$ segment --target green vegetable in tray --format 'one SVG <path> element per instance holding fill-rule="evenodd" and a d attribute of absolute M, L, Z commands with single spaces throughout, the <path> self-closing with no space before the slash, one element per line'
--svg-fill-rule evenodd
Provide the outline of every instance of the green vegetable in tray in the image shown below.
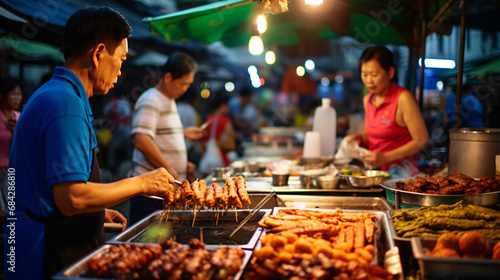
<path fill-rule="evenodd" d="M 139 242 L 144 243 L 161 243 L 171 238 L 173 233 L 171 226 L 167 223 L 163 222 L 155 224 L 148 229 L 146 231 L 141 237 Z"/>
<path fill-rule="evenodd" d="M 406 209 L 397 213 L 392 216 L 394 227 L 397 234 L 402 237 L 407 238 L 414 236 L 438 236 L 443 233 L 448 232 L 460 233 L 469 230 L 477 230 L 484 233 L 488 239 L 500 239 L 500 212 L 495 210 L 483 207 L 472 205 L 463 206 L 461 201 L 452 205 L 442 205 L 434 207 L 423 207 L 419 209 Z"/>

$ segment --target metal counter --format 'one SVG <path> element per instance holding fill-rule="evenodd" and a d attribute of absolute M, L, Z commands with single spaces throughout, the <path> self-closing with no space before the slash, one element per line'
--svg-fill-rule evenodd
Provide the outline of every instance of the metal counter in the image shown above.
<path fill-rule="evenodd" d="M 384 189 L 378 186 L 367 188 L 356 188 L 341 182 L 340 187 L 331 189 L 312 188 L 308 189 L 302 187 L 298 176 L 290 176 L 288 182 L 288 186 L 272 186 L 272 177 L 246 177 L 245 179 L 248 193 L 267 193 L 274 191 L 279 194 L 281 193 L 298 194 L 309 194 L 320 195 L 325 194 L 348 195 L 380 196 L 384 196 Z M 215 178 L 208 176 L 206 180 L 209 186 L 213 183 L 217 183 L 222 186 L 224 184 L 224 180 Z"/>

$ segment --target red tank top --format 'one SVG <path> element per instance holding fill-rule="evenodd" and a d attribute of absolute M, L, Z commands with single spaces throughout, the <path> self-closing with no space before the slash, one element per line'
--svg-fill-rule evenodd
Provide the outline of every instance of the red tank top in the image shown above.
<path fill-rule="evenodd" d="M 377 107 L 373 104 L 375 96 L 373 93 L 369 93 L 369 98 L 366 106 L 365 119 L 365 130 L 368 140 L 368 146 L 370 151 L 381 152 L 389 152 L 411 141 L 412 138 L 408 129 L 397 124 L 395 117 L 396 117 L 396 111 L 400 94 L 405 88 L 399 86 L 393 82 L 390 87 L 382 103 Z M 410 156 L 412 157 L 397 160 L 382 166 L 381 170 L 387 170 L 392 164 L 399 164 L 406 160 L 411 160 L 417 167 L 417 160 L 416 156 Z"/>

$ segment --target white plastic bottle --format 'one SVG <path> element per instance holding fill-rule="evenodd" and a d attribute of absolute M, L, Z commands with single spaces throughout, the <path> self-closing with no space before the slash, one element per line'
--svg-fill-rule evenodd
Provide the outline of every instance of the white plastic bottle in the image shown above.
<path fill-rule="evenodd" d="M 322 105 L 315 110 L 313 126 L 313 131 L 316 131 L 320 133 L 321 151 L 321 157 L 333 157 L 335 153 L 336 139 L 336 113 L 335 109 L 330 106 L 331 100 L 328 98 L 322 98 Z"/>

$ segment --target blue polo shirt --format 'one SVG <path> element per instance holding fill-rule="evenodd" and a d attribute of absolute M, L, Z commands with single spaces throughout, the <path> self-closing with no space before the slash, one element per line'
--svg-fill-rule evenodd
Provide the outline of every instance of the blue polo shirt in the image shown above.
<path fill-rule="evenodd" d="M 91 153 L 97 142 L 91 123 L 93 119 L 88 97 L 83 85 L 77 76 L 69 70 L 63 67 L 56 67 L 54 76 L 33 94 L 24 108 L 17 123 L 13 138 L 9 163 L 9 167 L 15 169 L 15 211 L 7 213 L 8 222 L 14 222 L 14 241 L 8 239 L 12 234 L 13 225 L 5 228 L 4 249 L 4 268 L 6 279 L 42 279 L 44 239 L 45 225 L 26 217 L 26 211 L 45 218 L 56 210 L 52 186 L 59 183 L 73 181 L 87 182 L 90 176 L 93 153 Z M 12 252 L 16 254 L 12 259 Z"/>

